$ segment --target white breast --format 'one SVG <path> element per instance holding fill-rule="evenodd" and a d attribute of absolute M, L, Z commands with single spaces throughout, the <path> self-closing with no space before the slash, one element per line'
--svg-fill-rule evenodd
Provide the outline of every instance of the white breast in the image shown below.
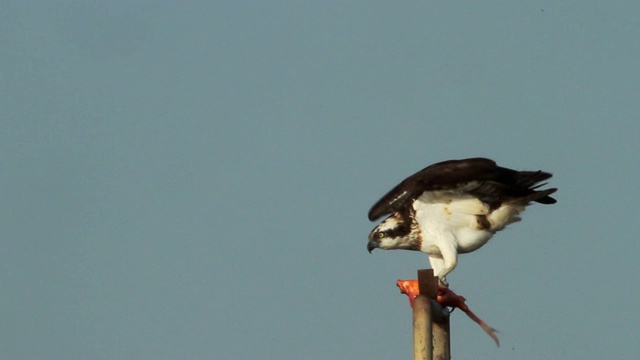
<path fill-rule="evenodd" d="M 457 253 L 467 253 L 476 250 L 485 244 L 493 235 L 497 231 L 503 228 L 510 222 L 516 221 L 510 219 L 512 212 L 508 211 L 500 211 L 501 216 L 494 219 L 494 212 L 490 212 L 490 207 L 471 195 L 443 191 L 425 192 L 413 205 L 416 212 L 416 219 L 420 227 L 422 238 L 422 252 L 433 255 L 438 255 L 442 247 L 454 247 Z M 487 228 L 486 220 L 491 225 Z"/>

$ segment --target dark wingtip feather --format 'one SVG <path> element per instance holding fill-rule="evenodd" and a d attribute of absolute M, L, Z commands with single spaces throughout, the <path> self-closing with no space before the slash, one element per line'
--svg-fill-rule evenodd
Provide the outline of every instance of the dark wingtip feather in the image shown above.
<path fill-rule="evenodd" d="M 391 190 L 375 203 L 369 211 L 368 216 L 369 220 L 373 221 L 385 215 L 399 210 L 402 206 L 412 195 L 405 188 L 406 184 L 402 182 Z"/>
<path fill-rule="evenodd" d="M 380 217 L 383 215 L 378 213 L 380 212 L 375 210 L 377 209 L 374 207 L 373 207 L 369 210 L 368 214 L 368 218 L 370 221 L 374 221 Z"/>

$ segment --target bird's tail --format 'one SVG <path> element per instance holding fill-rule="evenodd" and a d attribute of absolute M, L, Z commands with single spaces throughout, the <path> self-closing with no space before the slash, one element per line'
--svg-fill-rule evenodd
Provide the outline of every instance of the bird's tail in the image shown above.
<path fill-rule="evenodd" d="M 536 188 L 542 185 L 535 186 L 536 184 L 549 179 L 553 176 L 551 175 L 553 174 L 539 170 L 537 171 L 517 171 L 515 175 L 515 185 L 519 187 L 528 188 Z"/>
<path fill-rule="evenodd" d="M 530 194 L 523 196 L 514 198 L 509 200 L 506 204 L 521 205 L 525 205 L 531 202 L 537 202 L 543 204 L 553 204 L 558 201 L 550 196 L 549 196 L 557 191 L 557 188 L 548 189 L 537 191 L 535 191 Z M 534 187 L 532 188 L 534 189 L 545 184 L 542 184 Z"/>

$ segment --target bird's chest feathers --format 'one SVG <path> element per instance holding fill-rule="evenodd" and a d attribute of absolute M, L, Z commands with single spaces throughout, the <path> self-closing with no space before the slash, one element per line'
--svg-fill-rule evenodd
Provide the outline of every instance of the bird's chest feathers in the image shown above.
<path fill-rule="evenodd" d="M 490 211 L 487 205 L 472 196 L 447 192 L 433 191 L 435 192 L 426 192 L 414 202 L 415 217 L 420 229 L 422 241 L 421 250 L 428 254 L 439 255 L 441 246 L 454 247 L 459 254 L 473 251 L 484 245 L 491 237 L 493 233 L 489 228 L 487 217 Z"/>

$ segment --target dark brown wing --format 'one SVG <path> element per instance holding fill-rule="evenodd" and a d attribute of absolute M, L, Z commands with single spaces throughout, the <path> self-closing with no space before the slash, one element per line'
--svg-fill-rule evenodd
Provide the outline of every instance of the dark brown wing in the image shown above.
<path fill-rule="evenodd" d="M 552 174 L 541 171 L 518 171 L 497 166 L 493 160 L 482 158 L 470 158 L 459 160 L 452 160 L 436 163 L 425 168 L 407 178 L 382 197 L 379 201 L 373 205 L 368 214 L 369 220 L 373 221 L 384 215 L 395 212 L 411 203 L 425 191 L 446 190 L 454 191 L 458 189 L 477 197 L 482 201 L 496 207 L 503 202 L 523 198 L 545 204 L 553 204 L 556 200 L 547 195 L 554 193 L 555 189 L 536 191 L 535 189 L 545 184 L 535 185 L 540 182 L 550 178 Z M 467 186 L 473 181 L 474 186 Z"/>

